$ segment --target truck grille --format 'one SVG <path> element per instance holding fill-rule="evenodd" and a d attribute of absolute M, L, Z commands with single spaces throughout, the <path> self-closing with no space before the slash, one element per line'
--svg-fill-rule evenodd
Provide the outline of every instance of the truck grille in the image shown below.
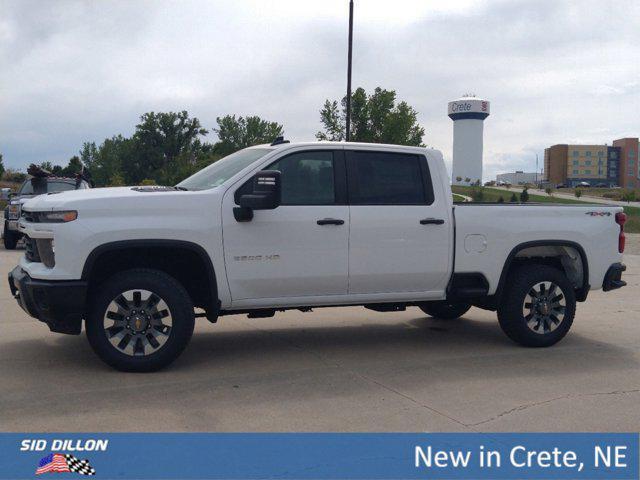
<path fill-rule="evenodd" d="M 37 222 L 37 216 L 32 212 L 27 211 L 23 210 L 21 216 L 24 221 L 33 223 Z"/>
<path fill-rule="evenodd" d="M 25 258 L 30 262 L 41 262 L 41 261 L 36 241 L 26 236 L 25 237 Z"/>

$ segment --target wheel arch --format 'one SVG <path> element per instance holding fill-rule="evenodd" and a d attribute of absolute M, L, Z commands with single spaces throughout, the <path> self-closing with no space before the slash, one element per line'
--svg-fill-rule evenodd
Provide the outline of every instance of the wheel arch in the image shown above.
<path fill-rule="evenodd" d="M 211 258 L 203 247 L 195 243 L 181 240 L 159 239 L 139 239 L 110 242 L 96 247 L 88 256 L 84 264 L 82 272 L 82 279 L 88 282 L 90 289 L 108 276 L 122 270 L 141 267 L 152 268 L 163 271 L 182 283 L 192 298 L 195 305 L 205 309 L 208 314 L 217 315 L 219 308 L 217 278 Z"/>
<path fill-rule="evenodd" d="M 509 272 L 516 266 L 527 263 L 550 264 L 562 269 L 574 286 L 577 301 L 585 301 L 590 288 L 589 281 L 589 269 L 587 256 L 582 246 L 576 242 L 565 240 L 535 240 L 521 243 L 513 248 L 507 257 L 501 273 L 495 296 L 498 301 L 502 297 Z M 578 255 L 574 257 L 568 254 L 573 251 Z"/>

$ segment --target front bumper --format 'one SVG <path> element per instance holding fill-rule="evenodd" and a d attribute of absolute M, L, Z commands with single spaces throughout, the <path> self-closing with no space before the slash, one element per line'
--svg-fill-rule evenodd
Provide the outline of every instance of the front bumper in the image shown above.
<path fill-rule="evenodd" d="M 627 285 L 625 281 L 621 280 L 622 273 L 626 270 L 626 266 L 621 263 L 613 263 L 609 268 L 605 276 L 602 287 L 605 292 L 623 287 Z"/>
<path fill-rule="evenodd" d="M 33 279 L 19 266 L 9 273 L 9 286 L 12 294 L 23 310 L 31 316 L 47 324 L 52 332 L 72 334 L 80 334 L 86 299 L 88 284 L 84 281 L 48 281 Z"/>

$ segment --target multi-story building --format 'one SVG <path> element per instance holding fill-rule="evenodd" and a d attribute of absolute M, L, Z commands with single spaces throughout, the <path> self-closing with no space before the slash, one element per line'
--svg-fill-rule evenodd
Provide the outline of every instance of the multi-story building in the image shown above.
<path fill-rule="evenodd" d="M 496 175 L 496 182 L 502 182 L 507 183 L 513 185 L 534 184 L 541 180 L 542 180 L 542 176 L 535 172 L 530 172 L 516 171 L 514 172 L 504 173 Z"/>
<path fill-rule="evenodd" d="M 568 145 L 569 162 L 567 164 L 567 182 L 569 186 L 574 186 L 581 182 L 586 182 L 592 185 L 607 183 L 607 146 L 601 145 Z"/>
<path fill-rule="evenodd" d="M 613 141 L 613 146 L 619 148 L 619 181 L 618 185 L 624 188 L 640 188 L 640 174 L 638 158 L 639 142 L 639 138 L 624 138 Z"/>
<path fill-rule="evenodd" d="M 565 184 L 567 179 L 568 144 L 558 144 L 545 149 L 544 154 L 544 166 L 543 173 L 544 181 L 554 184 Z"/>
<path fill-rule="evenodd" d="M 638 169 L 638 138 L 626 138 L 613 141 L 613 146 L 601 145 L 578 145 L 558 144 L 545 149 L 544 162 L 544 181 L 553 184 L 564 184 L 568 186 L 574 186 L 582 182 L 586 182 L 592 185 L 620 186 L 624 188 L 633 188 L 640 187 L 640 173 Z"/>
<path fill-rule="evenodd" d="M 621 148 L 616 146 L 607 147 L 607 183 L 612 186 L 618 186 L 621 184 L 620 177 L 620 168 Z"/>

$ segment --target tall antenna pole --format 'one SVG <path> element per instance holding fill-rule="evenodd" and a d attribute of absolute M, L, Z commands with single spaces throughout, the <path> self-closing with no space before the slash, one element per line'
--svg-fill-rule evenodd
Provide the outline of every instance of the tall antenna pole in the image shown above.
<path fill-rule="evenodd" d="M 538 187 L 538 155 L 536 152 L 536 176 L 535 174 L 536 187 Z"/>
<path fill-rule="evenodd" d="M 351 105 L 351 94 L 352 60 L 352 51 L 353 29 L 353 0 L 350 0 L 349 5 L 349 22 L 348 45 L 348 59 L 347 82 L 346 111 L 346 133 L 345 140 L 349 142 L 350 138 Z"/>

